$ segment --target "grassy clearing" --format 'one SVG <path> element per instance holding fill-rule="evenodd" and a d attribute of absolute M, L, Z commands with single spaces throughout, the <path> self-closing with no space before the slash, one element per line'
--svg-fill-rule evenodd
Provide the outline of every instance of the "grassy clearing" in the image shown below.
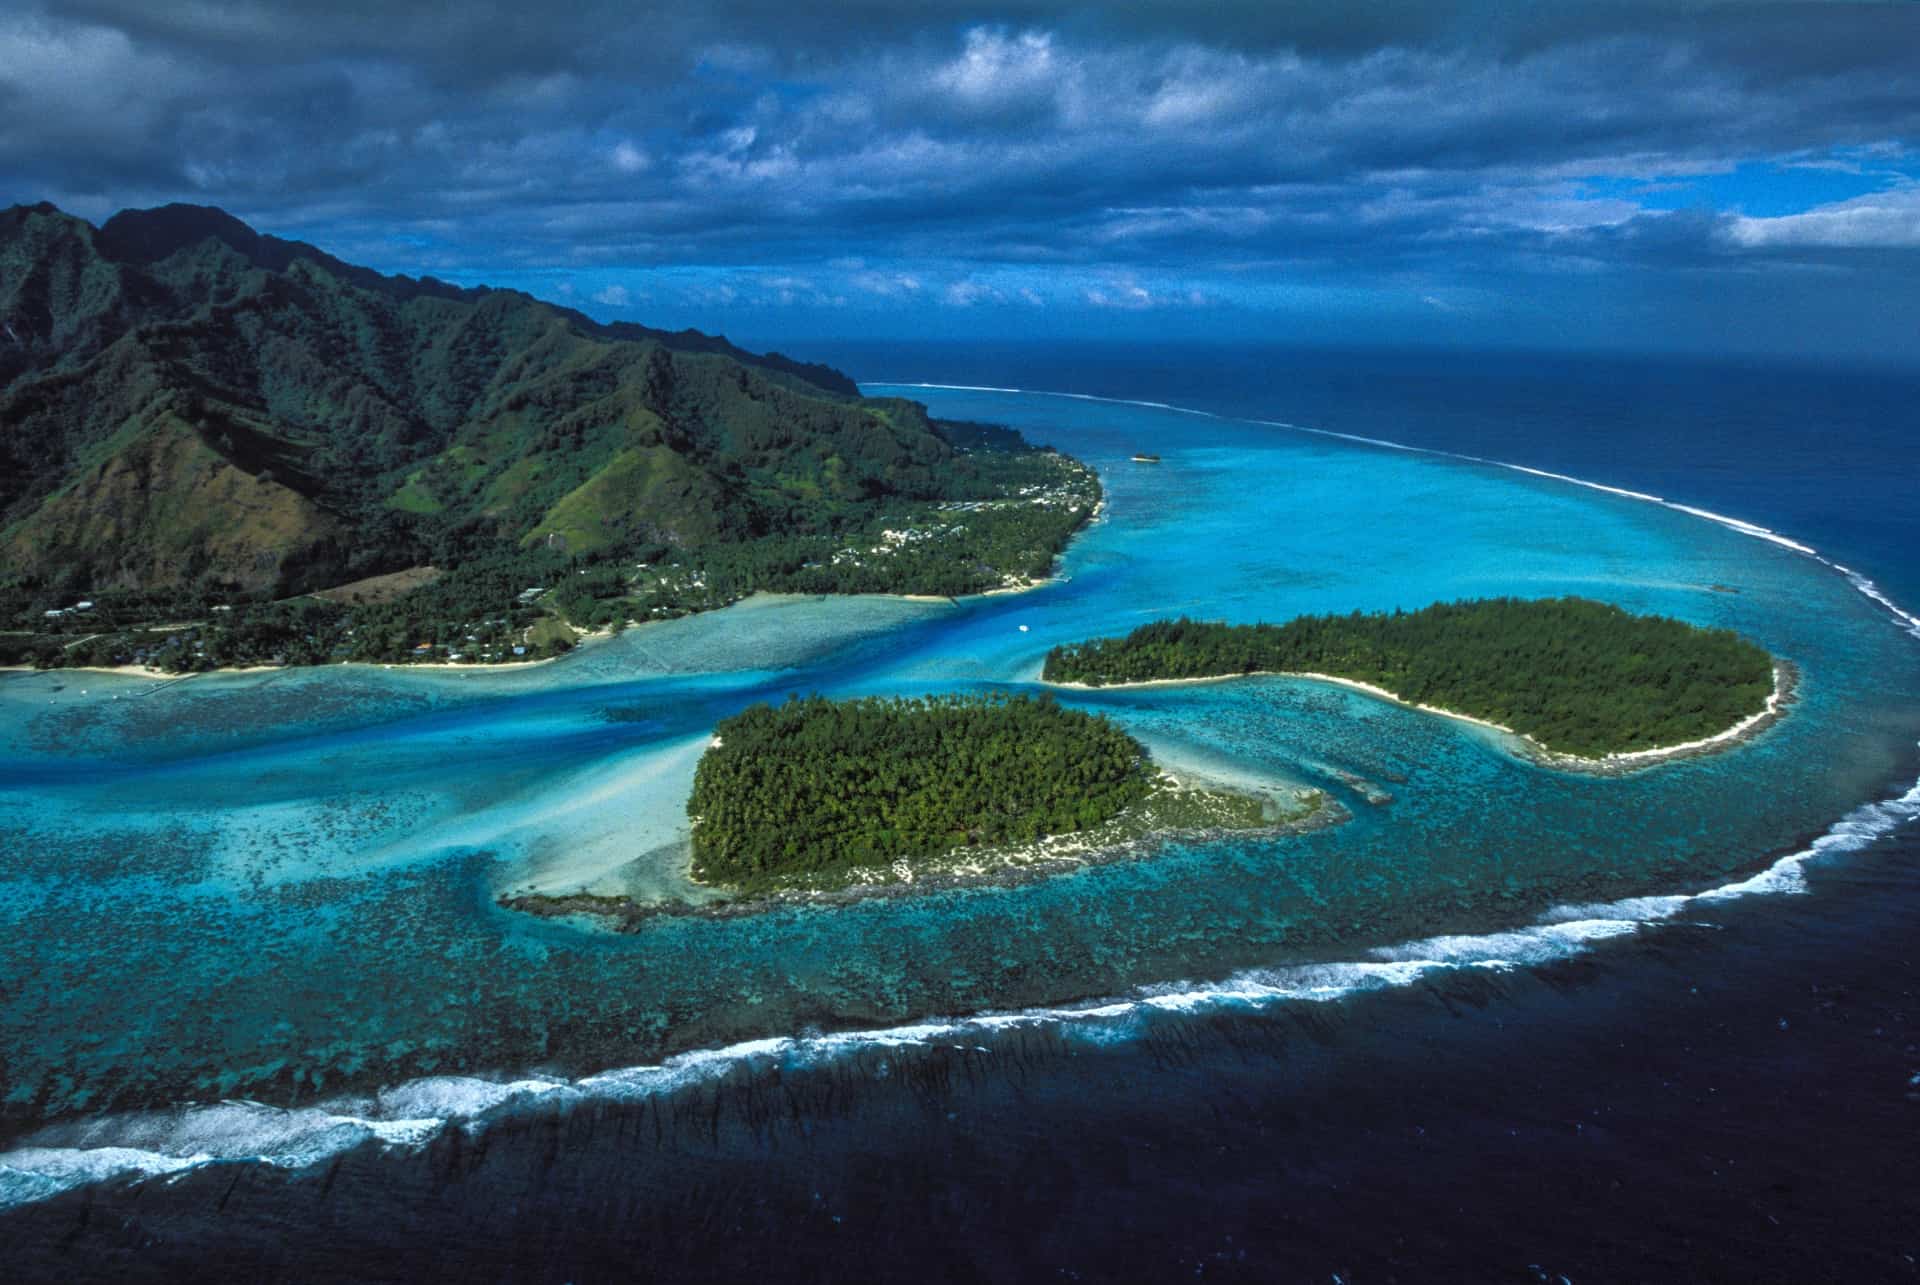
<path fill-rule="evenodd" d="M 533 647 L 544 647 L 558 641 L 570 647 L 578 642 L 579 634 L 559 619 L 548 617 L 537 622 L 530 626 L 527 633 L 527 644 Z"/>
<path fill-rule="evenodd" d="M 434 567 L 422 566 L 370 577 L 315 592 L 307 596 L 335 603 L 381 603 L 388 602 L 438 579 L 443 572 Z"/>

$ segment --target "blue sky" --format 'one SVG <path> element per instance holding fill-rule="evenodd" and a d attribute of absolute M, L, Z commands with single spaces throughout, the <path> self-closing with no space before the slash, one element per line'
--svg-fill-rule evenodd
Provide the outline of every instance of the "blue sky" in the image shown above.
<path fill-rule="evenodd" d="M 604 317 L 700 328 L 803 351 L 809 339 L 1066 337 L 1656 349 L 1920 363 L 1920 4 L 1754 3 L 1317 3 L 922 3 L 457 4 L 65 0 L 0 17 L 0 200 L 52 200 L 89 218 L 174 199 L 221 205 L 259 227 L 383 269 L 522 288 Z"/>

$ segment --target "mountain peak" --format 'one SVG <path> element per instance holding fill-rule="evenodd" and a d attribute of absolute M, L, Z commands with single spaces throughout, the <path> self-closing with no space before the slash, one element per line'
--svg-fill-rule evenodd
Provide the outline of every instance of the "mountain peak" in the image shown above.
<path fill-rule="evenodd" d="M 289 254 L 273 252 L 293 244 L 263 236 L 239 219 L 217 207 L 177 203 L 146 209 L 123 210 L 107 221 L 100 230 L 101 248 L 113 258 L 136 264 L 153 263 L 185 248 L 214 238 L 262 266 L 280 267 Z"/>
<path fill-rule="evenodd" d="M 884 494 L 931 498 L 955 452 L 921 415 L 876 415 L 838 371 L 745 352 L 713 336 L 606 327 L 523 294 L 384 274 L 266 234 L 215 207 L 181 204 L 121 212 L 100 228 L 45 207 L 0 209 L 0 574 L 0 588 L 68 576 L 93 585 L 189 587 L 209 578 L 263 592 L 344 582 L 367 570 L 521 554 L 523 540 L 563 539 L 569 553 L 761 538 L 820 495 L 822 521 L 839 503 Z M 229 538 L 239 514 L 270 515 L 264 526 Z"/>

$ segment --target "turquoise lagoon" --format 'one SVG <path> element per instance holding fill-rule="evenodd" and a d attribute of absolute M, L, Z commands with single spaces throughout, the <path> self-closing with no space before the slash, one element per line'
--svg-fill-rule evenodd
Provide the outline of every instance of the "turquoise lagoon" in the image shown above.
<path fill-rule="evenodd" d="M 557 664 L 508 671 L 336 669 L 199 677 L 181 684 L 92 674 L 0 675 L 0 1140 L 0 1204 L 129 1167 L 151 1171 L 233 1156 L 300 1165 L 370 1137 L 414 1143 L 447 1120 L 534 1096 L 653 1092 L 728 1059 L 808 1057 L 892 1042 L 990 1039 L 996 1026 L 1046 1021 L 1103 1040 L 1194 1006 L 1312 1002 L 1453 967 L 1508 967 L 1567 953 L 1685 912 L 1688 896 L 1794 891 L 1809 851 L 1839 849 L 1912 808 L 1920 723 L 1920 650 L 1912 626 L 1812 553 L 1672 507 L 1507 468 L 1146 406 L 990 391 L 916 390 L 940 414 L 1010 423 L 1097 466 L 1109 504 L 1044 588 L 947 604 L 885 599 L 761 599 L 703 617 L 642 627 Z M 1179 612 L 1244 621 L 1486 595 L 1574 593 L 1741 631 L 1801 667 L 1802 687 L 1789 719 L 1738 749 L 1609 780 L 1544 770 L 1515 756 L 1499 734 L 1310 681 L 1275 679 L 1070 696 L 1126 724 L 1169 762 L 1226 780 L 1324 788 L 1353 819 L 1310 835 L 1188 844 L 1011 886 L 956 889 L 732 918 L 664 917 L 626 935 L 501 910 L 502 891 L 587 889 L 693 903 L 711 897 L 685 879 L 683 798 L 712 723 L 748 703 L 811 690 L 834 694 L 1029 687 L 1049 646 Z"/>

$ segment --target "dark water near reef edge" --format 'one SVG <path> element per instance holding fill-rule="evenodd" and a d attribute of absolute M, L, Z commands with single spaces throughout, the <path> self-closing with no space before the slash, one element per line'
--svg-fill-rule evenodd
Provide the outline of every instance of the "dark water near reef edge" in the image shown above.
<path fill-rule="evenodd" d="M 1742 518 L 1810 542 L 1836 561 L 1866 569 L 1901 602 L 1920 602 L 1920 375 L 1882 370 L 1835 372 L 1774 362 L 1519 353 L 1276 348 L 1256 345 L 968 344 L 900 346 L 849 342 L 821 350 L 861 378 L 1043 389 L 1160 402 L 1226 415 L 1270 419 L 1518 463 L 1655 494 Z"/>
<path fill-rule="evenodd" d="M 1816 876 L 1813 896 L 1738 903 L 1717 914 L 1543 968 L 1496 974 L 1449 973 L 1433 983 L 1256 1016 L 1211 1016 L 1107 1048 L 1074 1047 L 1037 1028 L 991 1046 L 881 1051 L 776 1077 L 738 1073 L 667 1099 L 531 1115 L 400 1158 L 362 1147 L 309 1176 L 244 1165 L 116 1191 L 73 1192 L 0 1220 L 14 1278 L 339 1280 L 840 1280 L 1617 1281 L 1896 1281 L 1920 1278 L 1920 1221 L 1911 1146 L 1920 1099 L 1920 968 L 1911 928 L 1920 889 L 1920 845 L 1907 835 Z"/>
<path fill-rule="evenodd" d="M 668 1096 L 538 1111 L 404 1155 L 363 1147 L 304 1174 L 254 1165 L 213 1166 L 167 1181 L 80 1190 L 0 1215 L 0 1250 L 18 1278 L 493 1279 L 1001 1279 L 1488 1280 L 1901 1280 L 1920 1275 L 1920 1183 L 1909 1147 L 1920 1119 L 1920 841 L 1911 827 L 1808 873 L 1811 895 L 1720 903 L 1566 961 L 1505 971 L 1452 970 L 1407 987 L 1249 1013 L 1200 1013 L 1109 1044 L 1072 1039 L 1057 1028 L 1019 1028 L 955 1045 L 930 1041 L 800 1065 L 741 1065 Z M 1160 372 L 1078 352 L 1017 371 L 886 364 L 851 363 L 858 376 L 1071 389 L 1252 413 L 1492 456 L 1656 493 L 1772 526 L 1866 572 L 1909 608 L 1920 599 L 1920 508 L 1908 459 L 1916 389 L 1791 371 L 1763 415 L 1728 371 L 1642 373 L 1629 388 L 1668 386 L 1669 401 L 1721 407 L 1717 428 L 1688 431 L 1689 417 L 1632 413 L 1615 368 L 1511 372 L 1382 367 L 1286 384 L 1256 362 L 1184 373 L 1217 400 L 1136 386 Z M 1279 393 L 1284 386 L 1348 417 L 1328 423 Z M 1538 416 L 1554 385 L 1564 402 L 1561 432 Z M 1782 465 L 1819 454 L 1822 473 Z"/>

